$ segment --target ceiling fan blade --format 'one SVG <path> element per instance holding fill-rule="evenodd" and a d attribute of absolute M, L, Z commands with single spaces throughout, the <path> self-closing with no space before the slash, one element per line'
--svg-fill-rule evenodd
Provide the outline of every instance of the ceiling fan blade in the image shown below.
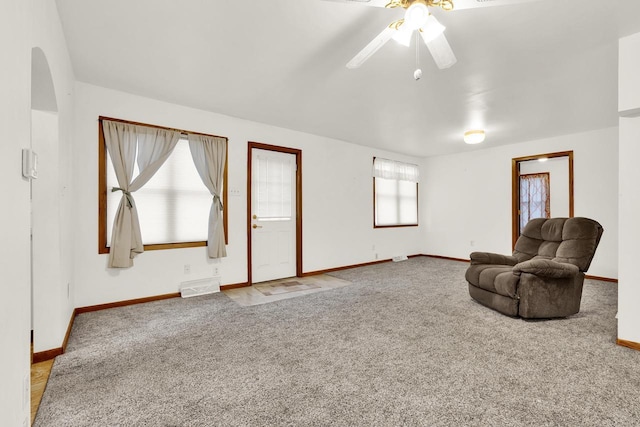
<path fill-rule="evenodd" d="M 453 2 L 454 6 L 453 11 L 460 10 L 483 7 L 498 6 L 505 6 L 523 3 L 535 2 L 541 0 L 454 0 Z"/>
<path fill-rule="evenodd" d="M 392 38 L 396 30 L 387 26 L 383 31 L 358 53 L 352 60 L 347 63 L 346 67 L 350 69 L 358 68 L 370 57 Z"/>
<path fill-rule="evenodd" d="M 379 7 L 385 7 L 389 2 L 389 0 L 322 0 L 324 1 L 328 1 L 342 3 L 348 3 L 368 6 Z"/>
<path fill-rule="evenodd" d="M 444 34 L 441 34 L 437 37 L 431 40 L 427 41 L 425 36 L 426 32 L 420 32 L 435 62 L 439 69 L 445 69 L 454 65 L 457 61 L 457 60 Z"/>

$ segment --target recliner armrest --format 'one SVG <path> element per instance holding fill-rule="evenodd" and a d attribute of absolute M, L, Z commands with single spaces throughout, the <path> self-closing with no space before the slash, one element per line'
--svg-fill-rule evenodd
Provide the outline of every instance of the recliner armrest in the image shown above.
<path fill-rule="evenodd" d="M 543 277 L 554 278 L 569 278 L 574 276 L 579 273 L 579 268 L 573 264 L 561 263 L 555 261 L 543 259 L 534 259 L 522 262 L 514 266 L 513 271 L 514 274 L 519 275 L 522 273 L 528 273 Z"/>
<path fill-rule="evenodd" d="M 515 266 L 518 262 L 515 257 L 500 254 L 485 252 L 473 252 L 470 254 L 471 264 L 474 265 L 479 264 L 502 265 Z"/>

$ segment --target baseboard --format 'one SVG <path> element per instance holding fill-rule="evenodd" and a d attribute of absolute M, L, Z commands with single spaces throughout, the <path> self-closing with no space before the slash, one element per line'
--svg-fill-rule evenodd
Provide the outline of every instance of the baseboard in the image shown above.
<path fill-rule="evenodd" d="M 242 282 L 244 283 L 240 283 L 225 285 L 221 285 L 220 287 L 220 291 L 224 291 L 234 289 L 246 287 L 250 286 L 248 282 Z"/>
<path fill-rule="evenodd" d="M 74 309 L 71 315 L 66 333 L 61 347 L 35 353 L 33 353 L 32 358 L 32 364 L 33 364 L 53 359 L 59 355 L 64 354 L 66 350 L 68 343 L 74 320 L 77 314 L 76 309 Z"/>
<path fill-rule="evenodd" d="M 391 259 L 387 259 L 383 260 L 379 260 L 363 263 L 351 265 L 332 268 L 302 273 L 302 277 L 306 277 L 318 275 L 333 272 L 345 270 L 360 267 L 375 265 L 383 263 L 391 262 Z"/>
<path fill-rule="evenodd" d="M 180 293 L 169 293 L 171 294 L 166 294 L 142 298 L 121 301 L 109 303 L 90 306 L 80 307 L 75 309 L 75 315 L 79 314 L 103 310 L 106 309 L 121 307 L 156 301 L 180 297 Z"/>
<path fill-rule="evenodd" d="M 585 275 L 585 278 L 588 279 L 594 280 L 607 282 L 614 283 L 618 283 L 618 279 L 604 277 L 588 275 Z"/>
<path fill-rule="evenodd" d="M 640 351 L 640 343 L 636 343 L 636 342 L 619 339 L 617 339 L 616 342 L 617 345 Z"/>
<path fill-rule="evenodd" d="M 332 272 L 345 270 L 355 268 L 380 264 L 390 262 L 392 262 L 392 259 L 386 259 L 382 260 L 378 260 L 364 263 L 338 267 L 327 269 L 308 272 L 302 274 L 302 277 L 306 277 L 318 275 Z M 428 255 L 420 254 L 415 254 L 413 255 L 409 255 L 406 257 L 410 258 L 423 257 Z"/>
<path fill-rule="evenodd" d="M 71 316 L 65 336 L 62 345 L 63 354 L 66 350 L 75 318 L 77 315 L 77 309 L 74 309 L 71 315 Z"/>
<path fill-rule="evenodd" d="M 326 269 L 307 272 L 302 273 L 301 277 L 307 277 L 339 271 L 355 268 L 379 264 L 383 263 L 392 262 L 392 259 L 386 259 L 384 260 L 379 260 L 351 265 L 337 267 Z M 233 284 L 227 285 L 223 285 L 219 288 L 222 291 L 239 288 L 251 286 L 247 281 L 243 283 Z M 408 258 L 420 257 L 425 255 L 419 254 L 415 255 L 409 255 Z"/>
<path fill-rule="evenodd" d="M 447 260 L 469 263 L 471 261 L 468 259 L 457 258 L 451 257 L 435 255 L 428 254 L 424 255 L 422 255 L 431 258 Z"/>
<path fill-rule="evenodd" d="M 64 351 L 62 347 L 52 349 L 35 353 L 33 355 L 32 364 L 33 364 L 53 359 L 58 356 L 64 353 Z"/>

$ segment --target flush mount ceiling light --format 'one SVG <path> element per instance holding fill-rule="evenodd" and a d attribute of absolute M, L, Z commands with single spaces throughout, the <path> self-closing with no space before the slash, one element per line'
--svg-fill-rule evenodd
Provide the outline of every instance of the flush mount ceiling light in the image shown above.
<path fill-rule="evenodd" d="M 468 144 L 477 144 L 482 143 L 485 139 L 485 131 L 483 130 L 469 130 L 464 133 L 464 142 Z"/>

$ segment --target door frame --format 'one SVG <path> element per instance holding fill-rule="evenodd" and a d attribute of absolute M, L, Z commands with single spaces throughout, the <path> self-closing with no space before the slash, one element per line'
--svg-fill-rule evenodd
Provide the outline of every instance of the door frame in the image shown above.
<path fill-rule="evenodd" d="M 252 149 L 258 149 L 295 155 L 296 169 L 295 179 L 296 185 L 296 204 L 295 208 L 296 218 L 296 276 L 301 277 L 303 273 L 302 262 L 302 150 L 286 147 L 277 146 L 258 142 L 248 141 L 248 148 L 247 190 L 247 245 L 248 251 L 247 255 L 248 263 L 248 285 L 252 286 L 252 230 L 251 226 L 252 222 Z"/>
<path fill-rule="evenodd" d="M 519 189 L 520 163 L 525 161 L 536 160 L 543 158 L 551 158 L 568 157 L 569 201 L 569 217 L 574 217 L 574 164 L 573 151 L 558 152 L 534 155 L 515 158 L 512 159 L 512 250 L 515 249 L 515 245 L 519 235 L 518 231 L 519 221 L 519 202 L 520 198 Z"/>

